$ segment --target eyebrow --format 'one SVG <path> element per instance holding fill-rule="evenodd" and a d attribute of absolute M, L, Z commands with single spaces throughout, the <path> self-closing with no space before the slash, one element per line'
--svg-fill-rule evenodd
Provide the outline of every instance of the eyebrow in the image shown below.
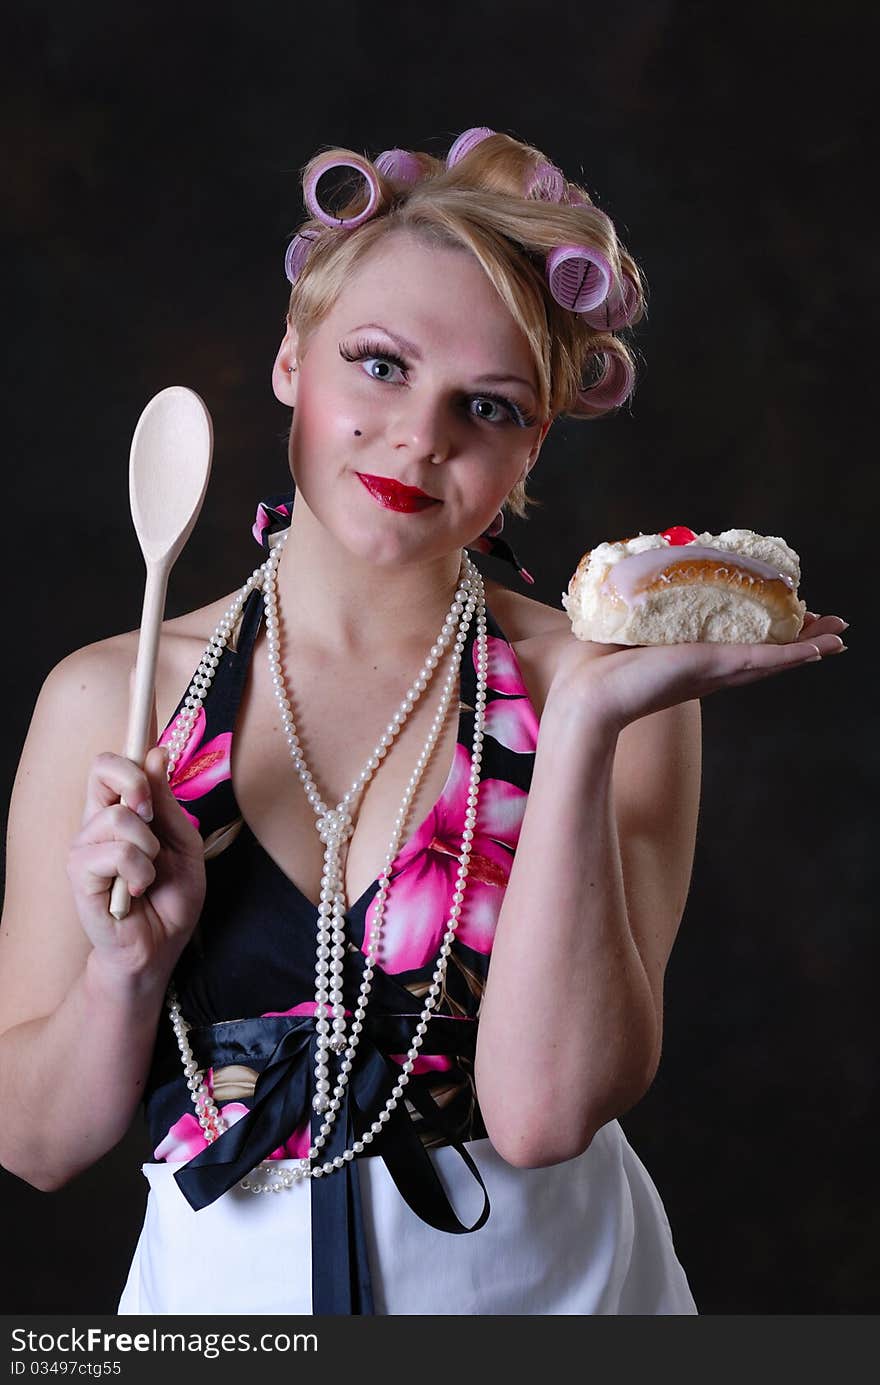
<path fill-rule="evenodd" d="M 399 347 L 416 361 L 423 360 L 422 353 L 416 345 L 398 334 L 391 331 L 379 323 L 367 323 L 351 330 L 360 331 L 375 329 L 381 331 L 396 343 Z M 509 374 L 485 374 L 475 378 L 475 383 L 496 383 L 513 382 L 525 385 L 537 398 L 537 391 L 533 383 L 525 378 Z"/>

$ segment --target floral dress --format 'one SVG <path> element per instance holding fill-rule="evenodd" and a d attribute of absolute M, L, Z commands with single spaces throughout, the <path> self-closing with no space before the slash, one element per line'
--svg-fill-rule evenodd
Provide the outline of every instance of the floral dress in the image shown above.
<path fill-rule="evenodd" d="M 510 1313 L 696 1313 L 658 1192 L 615 1121 L 603 1127 L 582 1157 L 545 1169 L 516 1169 L 502 1161 L 488 1140 L 475 1090 L 474 1061 L 479 1015 L 497 921 L 524 814 L 537 745 L 538 722 L 511 646 L 487 608 L 488 664 L 483 760 L 468 884 L 443 988 L 403 1099 L 377 1139 L 336 1173 L 257 1197 L 239 1183 L 264 1158 L 291 1166 L 304 1156 L 323 1119 L 312 1108 L 315 1059 L 314 969 L 317 910 L 261 846 L 241 814 L 231 780 L 231 748 L 238 708 L 263 615 L 262 591 L 251 592 L 171 780 L 173 792 L 205 840 L 207 891 L 202 915 L 173 975 L 196 1061 L 229 1128 L 209 1145 L 198 1122 L 167 1011 L 161 1017 L 143 1102 L 153 1155 L 141 1168 L 150 1186 L 145 1217 L 118 1313 L 506 1314 Z M 471 623 L 461 659 L 458 739 L 448 778 L 433 808 L 402 845 L 393 864 L 383 926 L 383 943 L 354 1066 L 323 1159 L 343 1153 L 376 1119 L 401 1071 L 438 958 L 454 889 L 466 809 L 476 693 L 476 622 Z M 343 994 L 348 1011 L 356 1004 L 380 884 L 376 879 L 347 910 Z M 265 549 L 289 520 L 291 499 L 261 503 L 253 533 Z M 159 740 L 169 742 L 185 693 Z"/>

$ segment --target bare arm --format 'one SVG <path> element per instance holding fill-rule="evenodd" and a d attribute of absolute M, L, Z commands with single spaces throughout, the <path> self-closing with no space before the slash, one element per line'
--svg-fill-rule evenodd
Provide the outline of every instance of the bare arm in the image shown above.
<path fill-rule="evenodd" d="M 661 1051 L 664 974 L 689 891 L 698 819 L 701 769 L 701 697 L 778 675 L 841 651 L 840 619 L 809 613 L 797 641 L 784 645 L 698 642 L 661 646 L 596 646 L 567 637 L 554 652 L 552 680 L 542 716 L 531 791 L 497 929 L 481 1016 L 474 1074 L 488 1132 L 502 1155 L 515 1165 L 545 1165 L 577 1156 L 605 1122 L 633 1107 L 653 1081 Z"/>
<path fill-rule="evenodd" d="M 544 710 L 529 799 L 495 937 L 489 979 L 481 1009 L 475 1078 L 487 1129 L 501 1155 L 515 1165 L 541 1166 L 574 1157 L 588 1146 L 597 1129 L 638 1102 L 652 1082 L 661 1054 L 663 975 L 686 902 L 694 854 L 700 783 L 700 707 L 695 701 L 653 715 L 617 732 L 576 706 L 555 702 L 551 695 Z"/>
<path fill-rule="evenodd" d="M 41 1191 L 54 1191 L 101 1158 L 125 1135 L 142 1095 L 163 1004 L 164 987 L 158 982 L 124 991 L 116 985 L 108 986 L 91 963 L 91 955 L 54 1013 L 23 1022 L 0 1035 L 0 1107 L 3 1135 L 0 1144 L 0 1164 Z"/>
<path fill-rule="evenodd" d="M 160 751 L 151 750 L 146 773 L 105 747 L 123 744 L 127 717 L 130 656 L 123 644 L 109 640 L 71 655 L 51 671 L 40 693 L 18 768 L 9 814 L 6 893 L 0 933 L 0 1164 L 43 1191 L 60 1187 L 110 1150 L 126 1132 L 142 1094 L 168 979 L 199 913 L 204 871 L 198 834 L 186 821 L 167 786 Z M 125 875 L 134 896 L 129 918 L 117 923 L 108 912 L 110 885 L 117 872 Z M 148 799 L 156 815 L 149 826 L 132 809 Z M 173 927 L 169 928 L 168 896 L 179 903 Z M 117 803 L 123 785 L 129 808 Z"/>

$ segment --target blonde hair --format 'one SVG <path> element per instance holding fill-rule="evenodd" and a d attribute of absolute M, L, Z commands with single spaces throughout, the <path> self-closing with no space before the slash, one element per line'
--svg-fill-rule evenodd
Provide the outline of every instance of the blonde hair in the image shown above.
<path fill-rule="evenodd" d="M 475 256 L 526 337 L 537 371 L 540 416 L 545 420 L 562 414 L 583 419 L 600 417 L 616 406 L 589 398 L 589 387 L 617 372 L 634 379 L 634 358 L 617 332 L 592 327 L 582 315 L 560 305 L 550 291 L 544 267 L 547 254 L 558 246 L 574 244 L 596 249 L 607 259 L 618 283 L 626 283 L 632 304 L 627 326 L 642 318 L 645 308 L 645 286 L 637 264 L 623 247 L 608 216 L 593 204 L 584 189 L 565 180 L 564 202 L 542 200 L 540 193 L 525 195 L 534 174 L 549 161 L 540 151 L 500 132 L 487 136 L 449 169 L 445 161 L 422 152 L 414 152 L 422 176 L 413 184 L 382 173 L 366 155 L 380 191 L 378 205 L 371 217 L 355 228 L 327 226 L 310 217 L 296 229 L 313 243 L 291 290 L 288 314 L 305 348 L 309 335 L 334 305 L 355 265 L 381 238 L 392 231 L 407 230 L 434 244 L 465 248 Z M 361 175 L 350 172 L 334 204 L 333 216 L 349 218 L 366 206 L 366 189 Z M 333 147 L 314 156 L 302 170 L 303 186 L 320 177 L 320 170 L 351 157 L 354 151 Z M 524 479 L 510 491 L 504 506 L 520 518 L 537 502 L 526 495 Z"/>

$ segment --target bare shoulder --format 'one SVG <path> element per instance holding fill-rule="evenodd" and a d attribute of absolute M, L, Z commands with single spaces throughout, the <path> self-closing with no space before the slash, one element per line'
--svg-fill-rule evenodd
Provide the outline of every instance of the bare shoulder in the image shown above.
<path fill-rule="evenodd" d="M 58 663 L 47 680 L 63 696 L 70 697 L 78 692 L 89 699 L 90 711 L 98 718 L 109 705 L 118 707 L 121 699 L 127 709 L 130 673 L 136 663 L 140 629 L 133 629 L 98 640 L 75 650 Z M 190 681 L 203 651 L 222 616 L 233 600 L 233 592 L 209 604 L 162 622 L 156 672 L 156 695 L 157 719 L 160 730 L 165 726 Z"/>
<path fill-rule="evenodd" d="M 513 649 L 536 714 L 540 719 L 562 649 L 574 638 L 569 617 L 562 607 L 556 608 L 510 589 L 495 581 L 484 579 L 487 603 Z M 587 656 L 594 650 L 597 657 L 602 648 L 586 644 Z"/>
<path fill-rule="evenodd" d="M 665 812 L 668 799 L 663 786 L 669 787 L 673 768 L 687 784 L 686 794 L 694 798 L 694 785 L 699 783 L 702 736 L 701 706 L 698 698 L 649 715 L 625 727 L 619 736 L 615 765 L 615 782 L 619 799 L 627 799 L 634 814 L 639 803 L 651 799 L 645 768 L 649 764 L 657 770 L 652 800 Z M 535 710 L 540 718 L 562 649 L 574 638 L 567 613 L 485 580 L 487 602 L 513 648 Z M 605 656 L 607 647 L 585 640 L 582 647 L 586 659 Z"/>

